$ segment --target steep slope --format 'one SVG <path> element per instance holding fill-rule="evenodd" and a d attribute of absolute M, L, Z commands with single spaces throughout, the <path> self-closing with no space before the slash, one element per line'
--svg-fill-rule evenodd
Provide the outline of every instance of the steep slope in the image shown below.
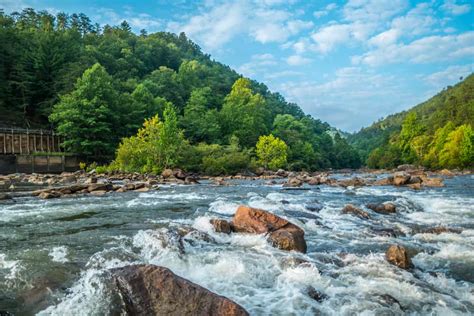
<path fill-rule="evenodd" d="M 448 125 L 450 132 L 463 125 L 472 127 L 474 123 L 474 74 L 472 74 L 454 86 L 449 86 L 445 89 L 430 99 L 406 111 L 391 115 L 356 133 L 349 136 L 348 140 L 359 152 L 363 160 L 367 162 L 371 153 L 378 149 L 392 150 L 394 155 L 400 155 L 392 162 L 415 162 L 430 165 L 423 157 L 435 144 L 436 133 Z M 415 153 L 418 149 L 425 152 Z M 410 128 L 415 129 L 409 132 Z"/>

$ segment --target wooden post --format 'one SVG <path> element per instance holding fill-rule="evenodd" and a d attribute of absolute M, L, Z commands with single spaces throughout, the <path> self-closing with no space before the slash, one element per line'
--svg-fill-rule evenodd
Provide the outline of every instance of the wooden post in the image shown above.
<path fill-rule="evenodd" d="M 52 131 L 52 151 L 55 152 L 54 139 L 54 131 Z"/>
<path fill-rule="evenodd" d="M 37 136 L 36 133 L 33 134 L 34 138 L 34 145 L 33 143 L 34 148 L 34 152 L 38 151 L 37 150 L 36 141 Z"/>
<path fill-rule="evenodd" d="M 50 146 L 49 133 L 47 136 L 47 151 L 48 153 L 52 151 L 50 151 Z"/>
<path fill-rule="evenodd" d="M 16 153 L 14 151 L 14 138 L 13 129 L 12 127 L 11 134 L 11 144 L 12 154 Z"/>
<path fill-rule="evenodd" d="M 40 137 L 41 151 L 44 152 L 43 143 L 43 132 L 41 128 L 40 132 L 41 130 Z"/>
<path fill-rule="evenodd" d="M 29 131 L 27 128 L 27 153 L 30 154 L 30 140 Z"/>
<path fill-rule="evenodd" d="M 22 136 L 21 132 L 17 135 L 19 135 L 19 140 L 20 154 L 22 154 Z"/>
<path fill-rule="evenodd" d="M 3 133 L 4 144 L 3 149 L 4 154 L 8 153 L 7 152 L 6 141 L 7 143 L 6 133 Z"/>

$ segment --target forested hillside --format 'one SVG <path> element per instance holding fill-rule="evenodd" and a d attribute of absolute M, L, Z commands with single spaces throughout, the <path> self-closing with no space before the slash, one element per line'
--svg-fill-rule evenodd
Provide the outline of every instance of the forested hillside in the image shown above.
<path fill-rule="evenodd" d="M 474 166 L 474 136 L 472 128 L 474 124 L 474 74 L 472 74 L 456 85 L 448 87 L 429 100 L 414 107 L 407 111 L 392 115 L 348 137 L 349 142 L 359 151 L 360 155 L 369 167 L 380 168 L 390 168 L 402 163 L 413 163 L 423 165 L 430 168 L 465 168 Z"/>
<path fill-rule="evenodd" d="M 164 168 L 179 166 L 188 170 L 216 174 L 231 173 L 259 166 L 285 167 L 293 170 L 330 168 L 357 167 L 361 164 L 357 154 L 339 134 L 332 138 L 328 133 L 329 125 L 304 114 L 296 104 L 288 103 L 280 94 L 271 92 L 265 85 L 242 77 L 227 66 L 213 60 L 183 34 L 178 35 L 164 32 L 149 34 L 144 30 L 135 35 L 125 20 L 121 25 L 100 27 L 83 14 L 53 14 L 26 9 L 20 13 L 0 14 L 0 124 L 24 127 L 51 127 L 65 137 L 64 149 L 78 154 L 88 161 L 109 162 L 117 155 L 112 167 L 129 171 L 149 171 L 158 172 Z M 259 141 L 260 151 L 254 151 Z"/>

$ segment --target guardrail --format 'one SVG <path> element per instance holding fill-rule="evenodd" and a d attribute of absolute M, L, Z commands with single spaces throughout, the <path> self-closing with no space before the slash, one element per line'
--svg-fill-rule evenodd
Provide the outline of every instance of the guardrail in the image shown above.
<path fill-rule="evenodd" d="M 0 154 L 31 154 L 37 152 L 61 152 L 63 151 L 60 145 L 63 141 L 62 137 L 54 133 L 54 131 L 47 130 L 12 128 L 0 128 Z"/>

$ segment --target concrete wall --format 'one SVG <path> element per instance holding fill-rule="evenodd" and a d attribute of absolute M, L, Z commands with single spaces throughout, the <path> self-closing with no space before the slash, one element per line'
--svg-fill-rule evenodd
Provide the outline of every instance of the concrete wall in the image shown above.
<path fill-rule="evenodd" d="M 0 174 L 7 174 L 19 172 L 20 173 L 60 173 L 64 171 L 75 171 L 79 169 L 79 162 L 76 156 L 53 156 L 13 155 L 0 155 Z"/>

